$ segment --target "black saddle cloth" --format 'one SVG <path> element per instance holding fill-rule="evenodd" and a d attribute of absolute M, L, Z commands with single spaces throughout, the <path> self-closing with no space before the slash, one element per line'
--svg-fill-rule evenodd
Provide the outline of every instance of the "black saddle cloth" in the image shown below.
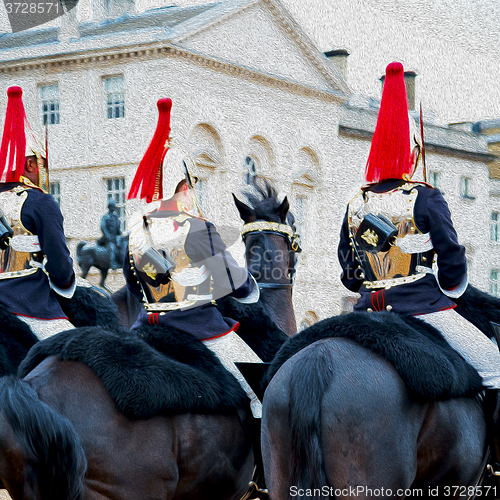
<path fill-rule="evenodd" d="M 414 317 L 407 317 L 391 312 L 378 313 L 353 313 L 334 317 L 318 322 L 290 339 L 280 350 L 273 361 L 267 373 L 265 382 L 268 383 L 284 362 L 305 347 L 321 339 L 339 337 L 351 339 L 368 349 L 382 356 L 393 364 L 411 392 L 416 398 L 433 399 L 446 399 L 456 397 L 471 396 L 479 392 L 482 387 L 481 378 L 475 369 L 450 347 L 439 331 L 430 325 Z"/>
<path fill-rule="evenodd" d="M 157 414 L 174 414 L 190 412 L 203 413 L 228 413 L 240 408 L 248 409 L 248 399 L 235 377 L 224 368 L 213 352 L 189 334 L 154 326 L 126 332 L 111 331 L 98 327 L 85 327 L 62 332 L 34 345 L 20 366 L 18 376 L 24 377 L 47 357 L 53 355 L 62 360 L 80 361 L 90 367 L 102 381 L 120 411 L 131 418 L 147 418 Z"/>

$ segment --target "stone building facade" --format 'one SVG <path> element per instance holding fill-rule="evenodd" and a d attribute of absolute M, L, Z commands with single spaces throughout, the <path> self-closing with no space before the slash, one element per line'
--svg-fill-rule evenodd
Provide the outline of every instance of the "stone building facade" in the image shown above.
<path fill-rule="evenodd" d="M 340 226 L 347 202 L 361 183 L 377 112 L 374 100 L 355 98 L 345 80 L 345 50 L 331 53 L 341 57 L 338 65 L 319 51 L 278 0 L 231 0 L 216 4 L 187 7 L 166 7 L 135 14 L 131 0 L 112 2 L 112 9 L 100 9 L 96 0 L 95 21 L 78 24 L 76 13 L 63 17 L 61 27 L 43 28 L 0 36 L 0 114 L 4 117 L 7 87 L 17 84 L 23 88 L 27 113 L 32 125 L 43 135 L 43 124 L 48 123 L 52 192 L 61 204 L 68 241 L 73 254 L 79 240 L 95 240 L 100 236 L 99 222 L 110 196 L 118 201 L 126 232 L 126 220 L 141 203 L 125 199 L 137 166 L 153 134 L 157 117 L 156 101 L 163 96 L 173 100 L 171 129 L 174 141 L 190 151 L 202 182 L 199 194 L 207 217 L 217 224 L 239 228 L 241 224 L 230 194 L 244 188 L 245 176 L 257 174 L 273 181 L 282 196 L 288 195 L 304 242 L 293 294 L 298 324 L 304 326 L 324 317 L 350 310 L 354 297 L 341 287 L 336 251 Z M 493 213 L 500 213 L 500 199 L 486 162 L 494 160 L 483 134 L 426 124 L 427 162 L 434 183 L 446 194 L 461 241 L 467 247 L 472 283 L 487 291 L 494 286 L 493 273 L 500 264 L 500 232 L 494 241 Z M 242 263 L 242 242 L 226 242 Z M 114 276 L 116 287 L 121 283 L 119 274 Z"/>

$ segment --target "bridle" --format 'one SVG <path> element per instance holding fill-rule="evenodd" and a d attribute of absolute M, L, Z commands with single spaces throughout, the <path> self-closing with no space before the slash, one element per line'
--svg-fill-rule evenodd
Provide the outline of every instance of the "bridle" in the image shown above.
<path fill-rule="evenodd" d="M 292 227 L 286 224 L 259 220 L 260 221 L 251 222 L 244 225 L 241 231 L 241 235 L 244 242 L 247 236 L 254 234 L 273 234 L 281 236 L 286 239 L 290 249 L 296 254 L 301 252 L 302 250 L 300 246 L 300 236 L 296 233 Z M 296 265 L 297 261 L 295 258 L 295 263 L 292 270 L 290 278 L 290 283 L 258 283 L 259 289 L 267 288 L 268 289 L 291 289 L 295 283 L 296 273 Z"/>

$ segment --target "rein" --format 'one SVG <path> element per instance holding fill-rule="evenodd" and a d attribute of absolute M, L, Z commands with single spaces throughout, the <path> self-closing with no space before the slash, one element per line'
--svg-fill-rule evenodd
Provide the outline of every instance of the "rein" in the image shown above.
<path fill-rule="evenodd" d="M 255 234 L 275 234 L 284 237 L 287 241 L 292 251 L 299 254 L 302 250 L 300 246 L 300 237 L 290 225 L 266 221 L 255 221 L 244 225 L 241 231 L 241 235 L 244 242 L 248 235 Z M 292 272 L 290 283 L 257 283 L 260 290 L 261 289 L 290 289 L 294 286 L 296 274 L 296 266 L 294 266 Z"/>

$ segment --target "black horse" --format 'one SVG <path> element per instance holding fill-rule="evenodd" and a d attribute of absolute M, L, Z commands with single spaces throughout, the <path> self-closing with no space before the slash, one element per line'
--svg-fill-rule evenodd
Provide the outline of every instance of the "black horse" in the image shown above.
<path fill-rule="evenodd" d="M 278 354 L 270 373 L 275 373 L 265 393 L 262 429 L 262 447 L 266 479 L 271 498 L 278 500 L 297 498 L 401 498 L 417 496 L 421 498 L 462 498 L 478 490 L 484 497 L 494 489 L 475 489 L 481 478 L 485 459 L 487 430 L 482 407 L 473 396 L 481 387 L 480 377 L 453 351 L 452 358 L 442 358 L 440 351 L 450 348 L 434 329 L 414 318 L 405 319 L 393 313 L 354 313 L 321 321 L 289 340 Z M 456 309 L 492 337 L 490 322 L 500 320 L 500 301 L 469 286 Z M 388 347 L 381 339 L 394 343 L 396 339 L 416 338 L 416 329 L 436 338 L 436 352 L 411 351 L 405 343 L 399 343 L 394 353 L 410 354 L 403 363 L 397 355 L 387 360 Z M 423 365 L 425 387 L 417 389 L 413 380 L 414 372 Z M 397 364 L 410 369 L 404 381 Z M 441 391 L 435 388 L 441 382 Z"/>
<path fill-rule="evenodd" d="M 253 184 L 254 192 L 247 191 L 243 193 L 247 200 L 246 204 L 233 195 L 234 201 L 244 224 L 242 231 L 242 237 L 245 244 L 245 254 L 247 267 L 258 283 L 260 291 L 260 300 L 276 324 L 291 337 L 297 330 L 292 298 L 292 294 L 298 260 L 298 255 L 301 251 L 299 236 L 296 232 L 294 215 L 289 211 L 289 203 L 286 196 L 280 203 L 276 190 L 268 181 L 257 181 Z"/>
<path fill-rule="evenodd" d="M 121 265 L 117 267 L 112 261 L 112 257 L 109 249 L 105 246 L 99 245 L 95 243 L 80 241 L 77 246 L 76 252 L 77 258 L 77 262 L 82 271 L 82 278 L 86 278 L 89 271 L 92 266 L 96 267 L 100 271 L 101 275 L 100 286 L 109 291 L 104 284 L 110 269 L 114 269 L 121 268 Z M 124 257 L 128 242 L 128 235 L 120 236 L 117 252 L 117 261 L 121 263 Z"/>
<path fill-rule="evenodd" d="M 260 290 L 260 303 L 277 326 L 289 335 L 296 334 L 296 323 L 292 300 L 292 294 L 298 260 L 298 255 L 301 251 L 298 236 L 295 231 L 294 216 L 289 210 L 289 203 L 286 197 L 280 202 L 276 190 L 267 180 L 253 184 L 254 190 L 242 192 L 248 203 L 241 201 L 233 195 L 235 204 L 245 225 L 242 232 L 247 267 L 258 283 Z M 142 307 L 141 303 L 125 286 L 110 296 L 118 307 L 122 326 L 129 329 L 134 324 Z M 230 301 L 218 301 L 218 306 L 223 314 L 228 315 L 225 310 Z M 257 229 L 251 224 L 264 224 Z"/>

